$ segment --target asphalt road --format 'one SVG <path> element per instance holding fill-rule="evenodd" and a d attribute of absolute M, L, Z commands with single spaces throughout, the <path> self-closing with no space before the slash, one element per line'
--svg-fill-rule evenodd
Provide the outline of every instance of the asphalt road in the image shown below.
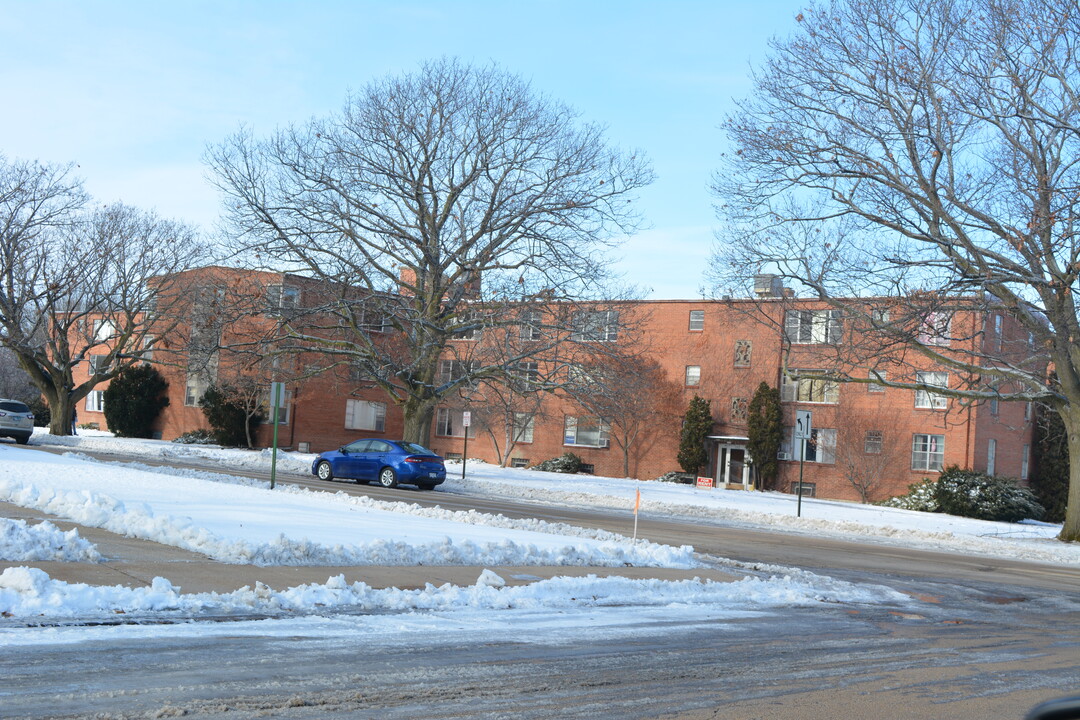
<path fill-rule="evenodd" d="M 453 634 L 402 644 L 256 635 L 119 642 L 96 638 L 74 645 L 37 644 L 0 651 L 0 713 L 3 717 L 390 718 L 626 718 L 808 720 L 841 718 L 986 720 L 990 718 L 1021 718 L 1028 708 L 1047 698 L 1080 693 L 1080 571 L 1074 569 L 694 523 L 642 516 L 638 533 L 654 541 L 693 545 L 723 566 L 731 559 L 746 563 L 798 567 L 853 581 L 888 584 L 912 598 L 895 606 L 802 608 L 719 622 L 699 622 L 688 609 L 672 608 L 669 621 L 643 623 L 620 637 L 598 641 L 565 633 L 516 640 Z M 626 532 L 629 513 L 586 511 L 435 492 L 425 493 L 281 476 L 280 480 L 392 499 L 546 519 Z"/>

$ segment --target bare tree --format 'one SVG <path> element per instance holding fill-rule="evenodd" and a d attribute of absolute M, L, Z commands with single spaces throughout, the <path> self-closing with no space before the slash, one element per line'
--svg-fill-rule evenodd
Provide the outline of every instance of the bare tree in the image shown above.
<path fill-rule="evenodd" d="M 896 478 L 907 476 L 909 470 L 906 453 L 910 447 L 908 438 L 903 438 L 894 430 L 899 424 L 899 414 L 896 409 L 885 406 L 869 411 L 854 412 L 849 405 L 838 405 L 834 421 L 837 427 L 837 436 L 834 450 L 836 467 L 840 470 L 844 478 L 858 493 L 861 501 L 867 503 L 887 497 L 886 487 Z"/>
<path fill-rule="evenodd" d="M 662 434 L 660 430 L 676 426 L 681 412 L 681 388 L 669 380 L 663 368 L 654 360 L 633 354 L 623 356 L 605 355 L 598 357 L 593 364 L 581 369 L 577 376 L 577 381 L 566 386 L 565 390 L 577 404 L 609 425 L 609 437 L 621 451 L 624 476 L 631 477 L 631 451 L 635 450 L 637 456 L 651 447 Z"/>
<path fill-rule="evenodd" d="M 88 199 L 68 167 L 0 161 L 0 342 L 12 352 L 51 410 L 51 434 L 69 435 L 74 405 L 111 377 L 151 352 L 156 335 L 170 328 L 170 311 L 182 293 L 173 288 L 172 275 L 198 260 L 202 249 L 192 228 L 120 204 L 87 210 Z M 75 386 L 71 369 L 83 362 L 92 363 L 87 381 Z"/>
<path fill-rule="evenodd" d="M 759 272 L 777 273 L 822 301 L 843 306 L 849 328 L 856 325 L 868 349 L 934 363 L 966 378 L 942 393 L 975 400 L 995 398 L 1046 402 L 1060 414 L 1067 429 L 1072 458 L 1069 512 L 1060 538 L 1080 540 L 1080 328 L 1074 294 L 1080 278 L 1080 244 L 1075 227 L 1080 191 L 1080 7 L 1064 0 L 839 0 L 800 13 L 792 37 L 774 41 L 770 58 L 755 75 L 755 91 L 724 124 L 736 148 L 714 182 L 731 235 L 717 253 L 714 279 L 729 291 Z M 1000 312 L 1026 331 L 1012 341 L 990 336 L 978 317 Z M 865 368 L 872 360 L 863 360 L 862 377 L 838 367 L 839 379 L 868 381 Z M 920 387 L 910 375 L 888 379 L 888 385 Z M 1057 370 L 1057 381 L 1048 379 L 1044 370 L 1048 358 Z M 969 320 L 950 324 L 951 315 Z"/>
<path fill-rule="evenodd" d="M 436 404 L 467 382 L 506 374 L 506 365 L 471 364 L 466 376 L 446 385 L 437 381 L 440 363 L 453 344 L 494 328 L 527 326 L 533 319 L 522 310 L 535 304 L 611 296 L 605 285 L 612 235 L 636 227 L 630 195 L 653 179 L 645 158 L 608 148 L 600 128 L 579 122 L 572 110 L 533 91 L 524 81 L 496 67 L 472 67 L 451 59 L 426 63 L 418 73 L 372 83 L 350 98 L 340 114 L 283 130 L 262 141 L 246 129 L 208 151 L 208 163 L 226 199 L 226 216 L 238 239 L 237 252 L 269 266 L 302 272 L 325 282 L 327 325 L 295 332 L 307 346 L 340 355 L 363 370 L 405 410 L 405 439 L 426 442 Z M 571 313 L 548 315 L 545 325 L 567 319 L 562 333 L 542 333 L 508 364 L 548 351 L 571 332 Z"/>

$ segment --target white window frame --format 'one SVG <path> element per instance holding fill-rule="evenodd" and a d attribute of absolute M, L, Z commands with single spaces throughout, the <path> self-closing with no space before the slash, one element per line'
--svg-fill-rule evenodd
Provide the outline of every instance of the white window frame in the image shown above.
<path fill-rule="evenodd" d="M 616 342 L 618 338 L 618 328 L 619 312 L 615 310 L 601 310 L 599 311 L 577 311 L 573 317 L 573 331 L 570 339 L 577 342 Z"/>
<path fill-rule="evenodd" d="M 913 434 L 911 467 L 912 471 L 935 471 L 940 472 L 944 466 L 945 436 L 933 434 L 917 434 Z"/>
<path fill-rule="evenodd" d="M 882 454 L 884 447 L 884 432 L 880 430 L 867 430 L 864 439 L 864 453 L 878 455 Z"/>
<path fill-rule="evenodd" d="M 88 357 L 89 363 L 89 374 L 92 376 L 100 372 L 105 373 L 109 372 L 112 363 L 102 362 L 108 360 L 108 355 L 92 355 Z"/>
<path fill-rule="evenodd" d="M 94 322 L 94 342 L 105 342 L 119 335 L 115 323 L 108 319 L 96 319 Z"/>
<path fill-rule="evenodd" d="M 837 430 L 833 428 L 812 428 L 811 437 L 807 442 L 807 456 L 805 461 L 820 464 L 836 464 L 836 454 Z M 785 428 L 785 445 L 790 448 L 789 455 L 792 460 L 799 461 L 803 456 L 803 441 L 794 439 L 793 434 L 794 428 Z"/>
<path fill-rule="evenodd" d="M 540 326 L 542 322 L 542 317 L 540 312 L 536 310 L 528 310 L 521 313 L 520 317 L 519 334 L 520 341 L 527 342 L 538 341 L 542 339 L 542 334 Z"/>
<path fill-rule="evenodd" d="M 204 378 L 197 374 L 189 374 L 186 379 L 185 384 L 185 392 L 184 405 L 187 407 L 199 407 L 203 396 L 210 385 Z"/>
<path fill-rule="evenodd" d="M 705 310 L 689 310 L 688 331 L 693 332 L 704 331 L 705 314 Z"/>
<path fill-rule="evenodd" d="M 701 366 L 695 365 L 689 365 L 685 367 L 684 382 L 687 387 L 696 387 L 700 385 L 701 381 Z"/>
<path fill-rule="evenodd" d="M 563 444 L 567 446 L 606 448 L 610 445 L 609 433 L 610 427 L 608 422 L 594 416 L 574 416 L 566 415 L 564 421 L 564 429 Z M 592 428 L 595 428 L 595 440 L 593 436 Z"/>
<path fill-rule="evenodd" d="M 282 406 L 278 408 L 278 425 L 288 425 L 289 421 L 292 402 L 293 391 L 286 388 Z M 271 405 L 272 398 L 270 389 L 268 389 L 265 397 L 264 404 L 266 411 L 266 424 L 273 425 L 273 408 Z"/>
<path fill-rule="evenodd" d="M 840 344 L 843 330 L 842 315 L 840 310 L 832 309 L 830 310 L 789 310 L 785 312 L 785 337 L 791 344 Z"/>
<path fill-rule="evenodd" d="M 781 391 L 781 402 L 819 403 L 824 404 L 837 404 L 839 400 L 839 383 L 835 381 L 805 378 L 794 379 L 790 374 L 784 373 L 782 378 Z M 821 373 L 821 370 L 798 369 L 791 369 L 790 373 Z M 813 399 L 817 397 L 822 399 Z"/>
<path fill-rule="evenodd" d="M 868 370 L 868 377 L 872 380 L 878 379 L 881 381 L 887 381 L 887 375 L 886 371 L 874 370 Z M 872 382 L 868 384 L 868 392 L 873 393 L 884 393 L 886 390 L 885 386 Z"/>
<path fill-rule="evenodd" d="M 987 447 L 987 468 L 986 472 L 988 475 L 992 475 L 996 474 L 996 458 L 997 444 L 996 439 L 989 437 Z"/>
<path fill-rule="evenodd" d="M 1029 474 L 1030 450 L 1030 445 L 1024 444 L 1022 449 L 1021 466 L 1021 471 L 1020 480 L 1029 480 Z"/>
<path fill-rule="evenodd" d="M 513 433 L 514 442 L 519 444 L 524 443 L 532 443 L 534 440 L 534 423 L 535 417 L 533 413 L 528 413 L 514 412 Z"/>
<path fill-rule="evenodd" d="M 930 346 L 949 346 L 951 342 L 951 326 L 953 318 L 952 313 L 942 312 L 931 312 L 926 315 L 921 324 L 917 337 L 919 343 Z"/>
<path fill-rule="evenodd" d="M 915 389 L 915 408 L 922 409 L 942 410 L 948 408 L 948 397 L 923 389 Z M 948 388 L 948 373 L 939 371 L 917 371 L 915 382 L 933 386 Z"/>
<path fill-rule="evenodd" d="M 474 438 L 476 431 L 476 425 L 471 423 L 469 428 L 464 428 L 463 423 L 463 416 L 464 410 L 442 407 L 437 409 L 436 414 L 436 436 L 462 438 L 466 437 L 466 429 L 469 438 Z"/>
<path fill-rule="evenodd" d="M 267 286 L 266 297 L 267 314 L 273 316 L 280 316 L 299 308 L 300 302 L 300 289 L 294 286 L 286 285 L 282 283 L 276 283 Z"/>
<path fill-rule="evenodd" d="M 359 399 L 347 399 L 346 403 L 344 429 L 385 432 L 386 403 Z"/>
<path fill-rule="evenodd" d="M 102 413 L 104 406 L 104 390 L 92 390 L 86 395 L 85 410 L 91 412 L 97 412 Z"/>

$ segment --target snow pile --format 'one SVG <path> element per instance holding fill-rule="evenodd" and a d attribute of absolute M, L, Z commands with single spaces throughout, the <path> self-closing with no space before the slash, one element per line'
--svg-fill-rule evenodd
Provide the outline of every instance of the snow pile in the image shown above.
<path fill-rule="evenodd" d="M 100 562 L 102 558 L 95 545 L 79 536 L 77 528 L 64 532 L 47 520 L 36 524 L 29 524 L 25 521 L 0 518 L 0 561 L 50 561 L 73 562 Z"/>
<path fill-rule="evenodd" d="M 582 529 L 530 519 L 516 520 L 474 512 L 457 512 L 283 486 L 272 492 L 256 481 L 220 482 L 221 476 L 189 469 L 168 474 L 130 467 L 0 447 L 0 499 L 88 525 L 197 552 L 223 562 L 262 565 L 450 565 L 641 566 L 694 567 L 693 550 L 637 541 L 603 531 Z"/>
<path fill-rule="evenodd" d="M 342 576 L 331 577 L 325 584 L 313 584 L 275 591 L 262 584 L 228 593 L 183 594 L 164 578 L 156 578 L 150 588 L 100 587 L 54 581 L 41 569 L 9 568 L 0 575 L 0 615 L 19 617 L 46 615 L 53 617 L 77 617 L 101 614 L 233 614 L 307 612 L 316 607 L 327 611 L 347 609 L 368 612 L 459 612 L 521 609 L 554 611 L 601 607 L 722 606 L 747 611 L 818 604 L 907 602 L 911 599 L 885 587 L 856 585 L 804 572 L 766 579 L 748 578 L 738 582 L 638 580 L 615 577 L 558 577 L 520 586 L 509 586 L 496 574 L 486 569 L 474 586 L 431 585 L 419 590 L 375 589 L 361 582 L 348 584 Z"/>

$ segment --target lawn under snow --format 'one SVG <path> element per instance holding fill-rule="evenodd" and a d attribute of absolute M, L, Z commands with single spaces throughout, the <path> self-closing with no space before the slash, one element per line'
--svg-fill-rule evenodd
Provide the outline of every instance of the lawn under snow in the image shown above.
<path fill-rule="evenodd" d="M 117 439 L 100 432 L 70 438 L 36 434 L 32 443 L 68 446 L 74 451 L 61 457 L 0 444 L 0 499 L 80 523 L 197 551 L 224 562 L 260 564 L 352 565 L 373 564 L 554 565 L 695 567 L 692 547 L 672 548 L 605 532 L 537 521 L 422 507 L 406 502 L 389 502 L 281 485 L 271 492 L 266 482 L 228 475 L 229 469 L 269 470 L 270 453 Z M 774 576 L 730 583 L 561 577 L 513 588 L 487 570 L 473 586 L 381 590 L 335 577 L 325 583 L 285 589 L 244 588 L 233 593 L 183 594 L 164 577 L 148 588 L 98 587 L 55 581 L 39 569 L 16 567 L 0 573 L 0 612 L 10 616 L 78 617 L 113 612 L 144 614 L 300 613 L 337 607 L 474 614 L 478 619 L 495 610 L 535 613 L 596 608 L 663 608 L 674 603 L 706 608 L 708 617 L 785 606 L 825 603 L 903 602 L 904 597 L 886 588 L 858 586 L 799 571 L 776 567 Z M 1080 564 L 1080 549 L 1051 540 L 1060 528 L 1043 524 L 1012 525 L 804 498 L 802 519 L 795 518 L 795 498 L 780 494 L 701 489 L 683 485 L 505 469 L 471 461 L 463 481 L 458 464 L 434 497 L 446 492 L 625 510 L 629 520 L 636 491 L 640 490 L 643 528 L 649 517 L 672 515 L 723 524 L 931 546 L 935 549 Z M 96 550 L 74 532 L 62 533 L 46 522 L 35 526 L 10 520 L 0 525 L 6 559 L 98 561 Z M 147 459 L 174 458 L 204 463 L 217 471 L 166 469 L 128 462 L 96 462 L 79 450 L 115 452 Z M 313 456 L 281 452 L 278 472 L 308 474 Z M 8 632 L 0 633 L 0 645 L 22 642 Z"/>

